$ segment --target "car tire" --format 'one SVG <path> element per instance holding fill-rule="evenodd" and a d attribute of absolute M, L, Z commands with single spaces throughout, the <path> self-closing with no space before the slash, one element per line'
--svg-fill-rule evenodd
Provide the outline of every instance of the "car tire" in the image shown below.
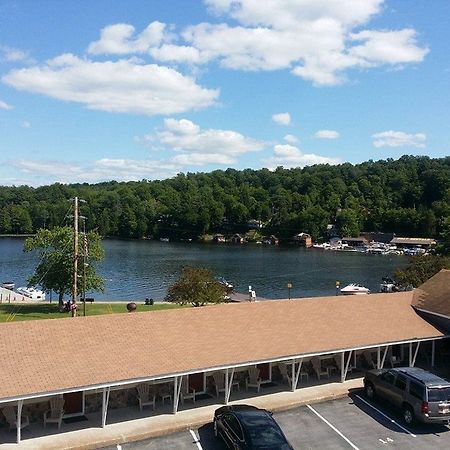
<path fill-rule="evenodd" d="M 403 408 L 403 420 L 406 425 L 413 425 L 415 421 L 414 412 L 411 406 L 407 405 L 404 405 Z"/>
<path fill-rule="evenodd" d="M 365 386 L 365 392 L 368 399 L 372 400 L 376 398 L 376 393 L 374 385 L 370 382 L 367 382 Z"/>
<path fill-rule="evenodd" d="M 214 436 L 215 438 L 219 438 L 218 428 L 216 419 L 214 419 L 213 422 L 213 428 Z"/>

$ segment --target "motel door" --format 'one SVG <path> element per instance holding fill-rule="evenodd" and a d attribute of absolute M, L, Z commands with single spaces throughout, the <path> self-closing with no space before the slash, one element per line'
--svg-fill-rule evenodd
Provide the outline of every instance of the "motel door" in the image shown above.
<path fill-rule="evenodd" d="M 204 380 L 204 373 L 196 373 L 194 374 L 190 374 L 189 377 L 189 386 L 194 389 L 195 389 L 196 393 L 200 393 L 205 391 Z"/>
<path fill-rule="evenodd" d="M 263 364 L 258 364 L 257 367 L 260 371 L 260 377 L 263 382 L 266 381 L 271 381 L 271 376 L 270 365 L 269 363 L 265 363 Z"/>
<path fill-rule="evenodd" d="M 65 401 L 64 406 L 65 416 L 75 416 L 84 414 L 84 399 L 83 392 L 73 392 L 71 393 L 67 393 L 63 395 Z"/>

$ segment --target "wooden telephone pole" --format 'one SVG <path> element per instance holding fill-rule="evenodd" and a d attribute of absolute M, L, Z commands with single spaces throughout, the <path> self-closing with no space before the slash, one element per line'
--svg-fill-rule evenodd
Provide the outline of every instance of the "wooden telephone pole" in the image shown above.
<path fill-rule="evenodd" d="M 73 276 L 72 299 L 72 316 L 74 317 L 76 316 L 77 298 L 78 264 L 78 213 L 79 215 L 78 207 L 79 209 L 78 202 L 78 197 L 74 197 L 74 239 L 73 262 Z"/>

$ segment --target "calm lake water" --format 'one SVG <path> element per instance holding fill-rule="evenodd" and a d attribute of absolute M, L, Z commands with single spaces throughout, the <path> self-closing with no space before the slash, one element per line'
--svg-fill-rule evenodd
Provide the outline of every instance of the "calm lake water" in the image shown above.
<path fill-rule="evenodd" d="M 183 266 L 189 265 L 209 268 L 216 276 L 222 276 L 234 284 L 238 292 L 247 293 L 249 284 L 256 292 L 257 296 L 269 298 L 288 298 L 287 283 L 292 282 L 291 297 L 304 297 L 334 295 L 336 279 L 340 281 L 342 287 L 351 282 L 359 283 L 369 288 L 374 292 L 378 292 L 382 276 L 392 276 L 396 269 L 404 267 L 408 264 L 408 257 L 395 255 L 371 255 L 353 252 L 340 252 L 301 248 L 253 245 L 211 244 L 189 243 L 167 243 L 156 241 L 136 241 L 104 240 L 105 260 L 98 266 L 98 270 L 105 280 L 105 292 L 86 294 L 100 300 L 142 300 L 146 298 L 163 299 L 169 286 L 177 280 Z M 1 238 L 0 243 L 0 282 L 13 281 L 19 286 L 26 285 L 26 280 L 32 273 L 37 261 L 37 257 L 23 251 L 23 239 Z"/>

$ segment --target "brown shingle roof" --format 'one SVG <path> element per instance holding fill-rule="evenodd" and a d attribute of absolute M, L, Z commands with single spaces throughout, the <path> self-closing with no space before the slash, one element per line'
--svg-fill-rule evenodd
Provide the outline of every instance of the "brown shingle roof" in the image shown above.
<path fill-rule="evenodd" d="M 443 269 L 420 286 L 414 290 L 412 305 L 417 308 L 425 311 L 450 317 L 450 270 Z"/>
<path fill-rule="evenodd" d="M 442 333 L 416 314 L 410 305 L 412 292 L 387 294 L 374 294 L 366 296 L 328 297 L 241 304 L 229 304 L 176 310 L 22 322 L 0 324 L 0 399 L 71 389 L 149 377 L 155 377 L 222 366 L 229 366 L 311 353 L 318 353 L 420 338 L 442 337 Z"/>

